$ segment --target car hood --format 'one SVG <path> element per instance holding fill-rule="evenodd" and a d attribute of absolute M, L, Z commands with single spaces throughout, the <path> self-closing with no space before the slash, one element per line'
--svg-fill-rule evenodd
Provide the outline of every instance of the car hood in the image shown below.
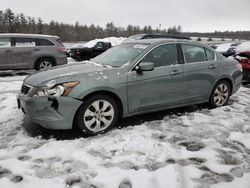
<path fill-rule="evenodd" d="M 78 63 L 76 64 L 65 65 L 61 66 L 55 67 L 45 71 L 40 71 L 29 76 L 24 80 L 25 83 L 32 86 L 40 86 L 45 85 L 46 82 L 54 79 L 57 80 L 66 80 L 71 81 L 70 79 L 77 75 L 81 75 L 81 74 L 99 71 L 104 71 L 102 70 L 110 69 L 97 64 L 91 63 Z"/>

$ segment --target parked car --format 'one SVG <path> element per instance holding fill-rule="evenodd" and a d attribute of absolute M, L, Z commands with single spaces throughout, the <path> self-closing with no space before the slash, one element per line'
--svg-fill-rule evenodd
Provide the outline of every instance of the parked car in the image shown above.
<path fill-rule="evenodd" d="M 66 50 L 61 42 L 60 43 L 59 37 L 55 36 L 44 35 L 24 34 L 0 34 L 0 70 L 13 69 L 35 69 L 39 70 L 58 65 L 67 64 L 66 54 Z"/>
<path fill-rule="evenodd" d="M 233 56 L 237 53 L 236 52 L 237 46 L 241 44 L 240 42 L 235 42 L 237 43 L 227 43 L 221 44 L 217 46 L 216 50 L 222 54 L 222 55 L 226 57 Z"/>
<path fill-rule="evenodd" d="M 191 38 L 186 36 L 176 35 L 163 34 L 159 33 L 146 33 L 142 34 L 137 34 L 129 37 L 122 42 L 124 43 L 128 43 L 136 40 L 147 39 L 164 39 L 162 38 L 171 39 L 182 39 L 191 40 Z"/>
<path fill-rule="evenodd" d="M 241 52 L 236 55 L 235 57 L 240 63 L 243 69 L 243 80 L 246 81 L 250 81 L 250 51 L 244 51 L 246 52 Z"/>
<path fill-rule="evenodd" d="M 242 70 L 240 65 L 235 59 L 227 59 L 211 48 L 205 45 L 185 40 L 165 40 L 154 39 L 148 40 L 144 39 L 130 43 L 126 43 L 113 47 L 90 61 L 83 62 L 59 67 L 36 73 L 27 77 L 24 81 L 20 92 L 17 98 L 18 106 L 23 112 L 29 116 L 32 121 L 50 129 L 72 129 L 73 125 L 79 128 L 84 134 L 91 135 L 106 132 L 116 125 L 118 119 L 124 117 L 194 104 L 203 103 L 207 103 L 212 107 L 219 107 L 227 104 L 229 97 L 235 93 L 241 86 L 242 74 Z"/>
<path fill-rule="evenodd" d="M 222 52 L 222 55 L 226 57 L 233 56 L 236 54 L 236 47 L 230 47 L 226 52 Z"/>
<path fill-rule="evenodd" d="M 89 48 L 84 46 L 78 46 L 70 48 L 70 57 L 78 61 L 84 60 L 88 60 L 93 58 L 99 55 L 108 49 L 112 47 L 111 43 L 109 42 L 97 42 L 94 47 Z"/>

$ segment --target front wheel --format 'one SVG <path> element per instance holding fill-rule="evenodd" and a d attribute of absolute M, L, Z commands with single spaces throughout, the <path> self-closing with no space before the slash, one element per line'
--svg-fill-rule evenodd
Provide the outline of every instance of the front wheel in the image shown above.
<path fill-rule="evenodd" d="M 77 113 L 76 120 L 76 125 L 84 134 L 89 135 L 95 135 L 97 134 L 106 132 L 112 128 L 116 123 L 118 119 L 118 107 L 115 100 L 109 96 L 105 95 L 96 95 L 86 100 L 86 101 L 80 108 Z"/>
<path fill-rule="evenodd" d="M 213 90 L 210 96 L 209 105 L 213 108 L 219 107 L 224 105 L 227 104 L 228 101 L 230 97 L 231 91 L 231 89 L 229 83 L 226 81 L 222 80 L 217 83 L 213 89 Z"/>

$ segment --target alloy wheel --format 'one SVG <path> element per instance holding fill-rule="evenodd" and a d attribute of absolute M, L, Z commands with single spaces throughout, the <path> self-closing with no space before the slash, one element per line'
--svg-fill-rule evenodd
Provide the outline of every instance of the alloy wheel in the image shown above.
<path fill-rule="evenodd" d="M 214 102 L 216 105 L 217 106 L 222 106 L 227 102 L 229 95 L 229 90 L 228 85 L 224 83 L 220 83 L 217 87 L 214 92 Z"/>
<path fill-rule="evenodd" d="M 51 62 L 47 61 L 42 61 L 40 64 L 40 70 L 48 69 L 48 68 L 53 66 Z"/>
<path fill-rule="evenodd" d="M 111 103 L 105 100 L 97 100 L 88 106 L 84 113 L 83 119 L 84 123 L 88 129 L 94 132 L 99 132 L 106 129 L 108 127 L 109 127 L 112 122 L 114 118 L 114 114 L 115 114 L 114 108 Z"/>

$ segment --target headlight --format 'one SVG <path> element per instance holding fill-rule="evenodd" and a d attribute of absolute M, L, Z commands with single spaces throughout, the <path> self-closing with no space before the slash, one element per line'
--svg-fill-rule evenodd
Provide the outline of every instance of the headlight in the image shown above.
<path fill-rule="evenodd" d="M 36 90 L 33 96 L 35 97 L 52 96 L 56 97 L 63 96 L 67 96 L 75 86 L 79 84 L 79 82 L 68 82 L 60 84 L 55 85 L 56 83 L 55 81 L 51 81 L 46 84 L 47 86 L 47 88 L 40 88 L 36 89 Z M 53 83 L 55 84 L 52 84 Z"/>

